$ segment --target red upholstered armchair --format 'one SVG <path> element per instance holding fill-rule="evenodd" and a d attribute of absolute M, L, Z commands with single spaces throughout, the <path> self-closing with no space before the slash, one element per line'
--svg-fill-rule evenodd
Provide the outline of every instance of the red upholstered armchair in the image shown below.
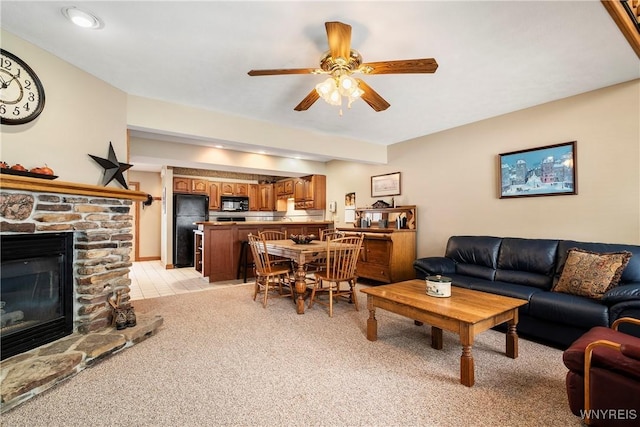
<path fill-rule="evenodd" d="M 640 325 L 640 319 L 628 318 L 621 318 L 614 322 L 611 328 L 595 327 L 576 340 L 563 354 L 564 365 L 569 369 L 566 378 L 567 393 L 570 409 L 576 415 L 584 419 L 585 424 L 596 426 L 640 426 L 640 338 L 629 335 L 618 331 L 618 325 L 626 322 Z"/>

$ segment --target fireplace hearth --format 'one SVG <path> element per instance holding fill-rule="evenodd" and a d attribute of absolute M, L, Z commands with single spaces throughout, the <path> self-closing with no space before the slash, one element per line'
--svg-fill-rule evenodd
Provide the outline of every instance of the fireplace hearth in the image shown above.
<path fill-rule="evenodd" d="M 0 336 L 1 360 L 61 338 L 73 332 L 73 232 L 59 233 L 19 234 L 2 236 L 0 276 L 0 303 L 1 309 Z"/>

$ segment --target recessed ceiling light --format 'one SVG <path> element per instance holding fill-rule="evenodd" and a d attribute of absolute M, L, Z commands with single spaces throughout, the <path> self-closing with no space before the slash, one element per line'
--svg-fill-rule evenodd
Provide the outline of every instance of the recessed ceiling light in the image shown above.
<path fill-rule="evenodd" d="M 97 17 L 90 13 L 82 10 L 74 6 L 66 7 L 62 9 L 63 15 L 73 23 L 78 26 L 83 28 L 94 29 L 98 29 L 103 27 L 103 23 Z"/>
<path fill-rule="evenodd" d="M 222 149 L 225 147 L 222 145 L 215 145 L 215 148 Z"/>

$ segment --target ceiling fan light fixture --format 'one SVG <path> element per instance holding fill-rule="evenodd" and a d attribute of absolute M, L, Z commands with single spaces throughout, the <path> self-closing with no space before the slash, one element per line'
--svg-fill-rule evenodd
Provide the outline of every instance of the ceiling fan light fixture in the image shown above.
<path fill-rule="evenodd" d="M 344 74 L 339 77 L 339 86 L 340 90 L 343 95 L 347 95 L 351 93 L 358 85 L 357 81 L 347 74 Z"/>
<path fill-rule="evenodd" d="M 335 78 L 331 77 L 322 82 L 316 85 L 316 91 L 321 98 L 326 102 L 331 105 L 341 105 L 341 97 L 339 89 Z"/>
<path fill-rule="evenodd" d="M 347 104 L 348 108 L 351 108 L 351 104 L 360 97 L 364 92 L 359 86 L 358 81 L 347 74 L 343 74 L 338 77 L 331 76 L 324 81 L 316 85 L 316 91 L 318 94 L 324 101 L 333 106 L 342 106 L 343 98 L 347 98 Z"/>
<path fill-rule="evenodd" d="M 337 88 L 336 82 L 332 76 L 324 81 L 316 85 L 316 90 L 319 95 L 323 98 L 328 97 L 331 92 Z"/>

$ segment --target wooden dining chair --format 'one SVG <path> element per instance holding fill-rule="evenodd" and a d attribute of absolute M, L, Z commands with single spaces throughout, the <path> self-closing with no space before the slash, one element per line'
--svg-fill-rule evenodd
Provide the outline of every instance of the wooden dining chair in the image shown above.
<path fill-rule="evenodd" d="M 311 262 L 305 264 L 305 270 L 308 274 L 312 274 L 323 270 L 326 266 L 326 254 L 322 253 L 324 254 L 320 255 Z M 333 229 L 321 229 L 320 232 L 319 240 L 324 241 L 333 239 L 341 237 L 345 237 L 345 232 Z"/>
<path fill-rule="evenodd" d="M 323 270 L 314 273 L 314 280 L 308 307 L 311 308 L 315 302 L 329 307 L 329 316 L 333 317 L 333 310 L 334 298 L 337 302 L 340 298 L 348 298 L 349 302 L 353 303 L 358 312 L 358 306 L 356 288 L 357 276 L 356 267 L 363 241 L 364 235 L 362 234 L 355 236 L 350 236 L 327 240 L 325 243 L 327 247 L 326 264 Z M 317 296 L 322 293 L 328 293 L 328 301 L 324 301 Z M 341 283 L 347 283 L 348 288 L 341 288 Z"/>
<path fill-rule="evenodd" d="M 345 232 L 340 230 L 332 229 L 321 229 L 320 232 L 320 240 L 323 241 L 343 237 L 345 237 Z"/>
<path fill-rule="evenodd" d="M 293 297 L 293 284 L 291 279 L 289 266 L 285 267 L 273 264 L 270 259 L 265 240 L 252 234 L 248 234 L 248 238 L 255 264 L 255 282 L 253 298 L 254 302 L 259 293 L 263 291 L 263 306 L 266 308 L 268 298 L 273 297 L 284 297 L 289 296 Z"/>
<path fill-rule="evenodd" d="M 269 230 L 264 230 L 258 232 L 258 236 L 264 240 L 287 240 L 287 231 Z M 295 268 L 294 262 L 290 259 L 285 257 L 275 256 L 271 256 L 271 260 L 272 264 L 276 265 L 281 266 L 287 265 L 293 272 Z"/>
<path fill-rule="evenodd" d="M 271 230 L 262 230 L 264 231 L 259 231 L 258 235 L 265 240 L 286 240 L 287 238 L 287 232 L 285 231 Z"/>

